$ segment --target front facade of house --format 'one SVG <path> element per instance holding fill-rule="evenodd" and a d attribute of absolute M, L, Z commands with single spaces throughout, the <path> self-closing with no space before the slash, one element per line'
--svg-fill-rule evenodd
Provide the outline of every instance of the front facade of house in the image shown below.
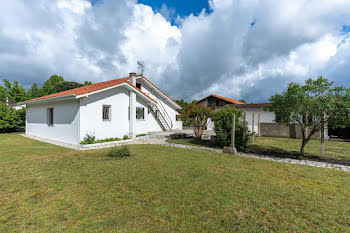
<path fill-rule="evenodd" d="M 128 136 L 132 138 L 139 134 L 143 134 L 154 131 L 182 129 L 182 122 L 175 119 L 178 114 L 177 110 L 181 108 L 174 101 L 161 91 L 145 77 L 131 73 L 129 77 L 95 84 L 31 100 L 25 102 L 26 106 L 26 134 L 72 144 L 79 144 L 87 134 L 94 134 L 97 139 L 102 139 Z"/>

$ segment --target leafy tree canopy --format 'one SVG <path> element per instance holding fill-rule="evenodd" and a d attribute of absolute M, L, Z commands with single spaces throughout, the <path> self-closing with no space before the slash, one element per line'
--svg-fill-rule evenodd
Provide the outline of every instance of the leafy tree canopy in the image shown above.
<path fill-rule="evenodd" d="M 208 118 L 211 117 L 212 109 L 201 105 L 193 104 L 188 104 L 183 110 L 181 114 L 181 117 L 192 126 L 194 127 L 194 132 L 197 139 L 201 139 L 203 133 L 208 123 Z"/>
<path fill-rule="evenodd" d="M 287 124 L 294 122 L 300 126 L 302 135 L 302 143 L 300 152 L 300 156 L 304 156 L 304 147 L 314 134 L 320 131 L 322 127 L 326 124 L 334 128 L 344 127 L 349 124 L 350 114 L 350 90 L 342 87 L 333 87 L 333 83 L 322 77 L 315 80 L 310 79 L 306 80 L 304 86 L 296 83 L 289 83 L 286 90 L 280 94 L 276 94 L 270 98 L 271 106 L 266 109 L 273 112 L 274 112 L 280 123 Z"/>
<path fill-rule="evenodd" d="M 64 82 L 60 82 L 54 85 L 54 87 L 55 93 L 64 91 L 80 87 L 84 86 L 85 85 L 77 82 L 69 81 L 62 81 Z"/>
<path fill-rule="evenodd" d="M 54 75 L 53 75 L 46 81 L 45 81 L 42 87 L 43 96 L 44 95 L 49 95 L 55 93 L 56 93 L 55 85 L 57 85 L 57 84 L 65 81 L 62 76 Z"/>

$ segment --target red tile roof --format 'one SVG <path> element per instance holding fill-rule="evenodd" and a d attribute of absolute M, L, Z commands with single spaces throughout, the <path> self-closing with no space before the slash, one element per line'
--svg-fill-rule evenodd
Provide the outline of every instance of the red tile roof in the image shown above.
<path fill-rule="evenodd" d="M 104 89 L 110 87 L 124 83 L 126 83 L 131 86 L 135 88 L 137 88 L 136 87 L 129 82 L 130 77 L 124 77 L 126 78 L 116 79 L 112 80 L 93 84 L 69 90 L 40 97 L 29 100 L 20 103 L 25 103 L 34 101 L 39 100 L 56 97 L 63 96 L 71 95 L 78 96 L 90 93 Z M 148 98 L 154 102 L 156 102 L 156 101 L 138 89 L 137 89 L 138 91 Z"/>
<path fill-rule="evenodd" d="M 243 104 L 245 103 L 236 100 L 220 96 L 216 95 L 210 95 L 196 102 L 197 103 L 198 103 L 210 97 L 213 97 L 224 100 L 233 104 Z"/>

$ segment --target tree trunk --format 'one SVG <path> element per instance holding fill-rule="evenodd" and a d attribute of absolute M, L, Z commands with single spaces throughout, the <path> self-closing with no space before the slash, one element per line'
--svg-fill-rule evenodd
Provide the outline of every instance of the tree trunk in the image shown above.
<path fill-rule="evenodd" d="M 299 159 L 303 157 L 304 155 L 304 149 L 307 142 L 304 138 L 303 138 L 301 147 L 300 152 L 298 157 Z"/>

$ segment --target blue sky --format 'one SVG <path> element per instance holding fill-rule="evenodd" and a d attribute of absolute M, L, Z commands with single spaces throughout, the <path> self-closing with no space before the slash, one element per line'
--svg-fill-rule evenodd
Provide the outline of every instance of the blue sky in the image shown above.
<path fill-rule="evenodd" d="M 181 17 L 189 15 L 192 13 L 195 14 L 199 14 L 202 10 L 203 9 L 209 10 L 208 0 L 197 0 L 193 1 L 185 0 L 165 0 L 161 1 L 155 0 L 139 0 L 139 4 L 140 3 L 151 6 L 155 11 L 159 11 L 162 7 L 163 3 L 164 4 L 170 9 L 174 9 L 177 15 L 181 16 Z"/>
<path fill-rule="evenodd" d="M 208 0 L 165 0 L 161 1 L 157 0 L 138 0 L 138 2 L 152 7 L 154 11 L 162 13 L 162 9 L 165 5 L 170 12 L 171 10 L 171 14 L 169 19 L 174 25 L 177 15 L 184 17 L 193 14 L 198 15 L 204 8 L 208 13 L 209 11 L 209 5 Z M 95 4 L 102 0 L 88 0 L 93 4 Z M 167 17 L 167 15 L 164 16 Z"/>

